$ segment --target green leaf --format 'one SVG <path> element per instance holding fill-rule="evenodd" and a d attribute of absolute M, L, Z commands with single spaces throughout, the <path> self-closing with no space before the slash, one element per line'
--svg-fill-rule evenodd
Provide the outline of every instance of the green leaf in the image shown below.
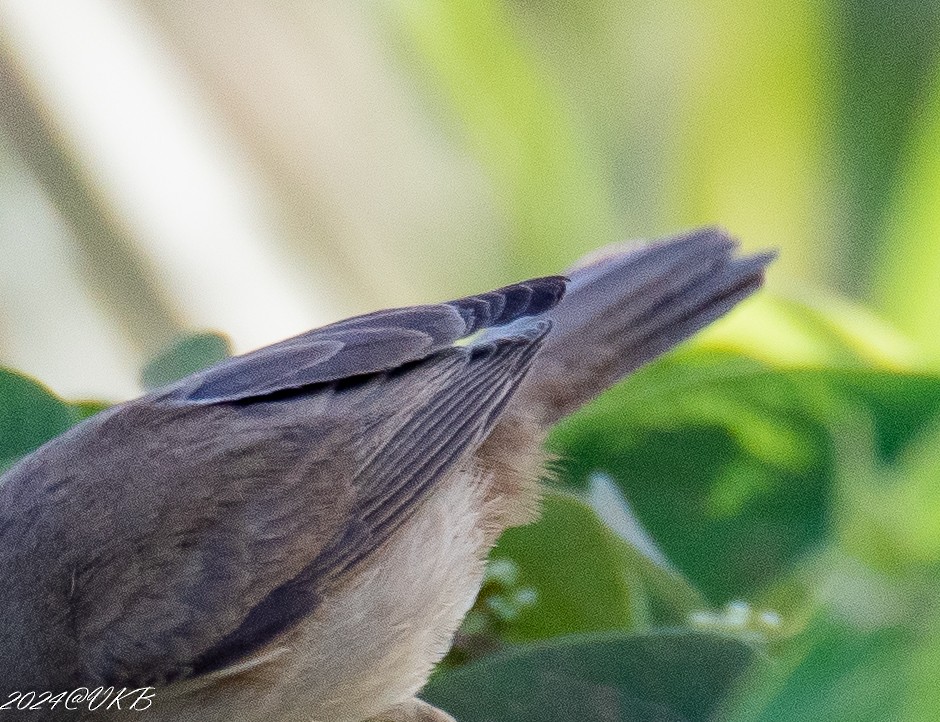
<path fill-rule="evenodd" d="M 855 624 L 827 609 L 816 617 L 804 635 L 793 641 L 787 650 L 771 665 L 756 669 L 754 676 L 741 688 L 724 719 L 730 722 L 803 722 L 810 719 L 819 722 L 851 720 L 887 721 L 905 719 L 900 714 L 908 678 L 906 660 L 916 635 L 903 626 L 868 628 Z"/>
<path fill-rule="evenodd" d="M 643 527 L 614 481 L 603 474 L 596 474 L 591 479 L 586 500 L 606 526 L 625 543 L 620 547 L 626 567 L 633 571 L 657 620 L 669 623 L 685 623 L 692 613 L 706 608 L 707 603 L 699 592 L 670 561 Z"/>
<path fill-rule="evenodd" d="M 531 525 L 506 531 L 493 551 L 478 598 L 465 620 L 444 665 L 450 668 L 492 652 L 507 642 L 531 641 L 566 634 L 603 630 L 639 630 L 654 624 L 682 624 L 707 606 L 700 592 L 674 568 L 640 527 L 612 481 L 594 478 L 591 493 L 584 499 L 554 489 L 546 492 L 541 519 Z"/>
<path fill-rule="evenodd" d="M 615 480 L 640 521 L 667 556 L 715 604 L 753 595 L 789 569 L 802 555 L 825 541 L 831 528 L 836 479 L 835 436 L 841 423 L 860 414 L 871 416 L 878 458 L 892 459 L 940 408 L 940 378 L 921 374 L 899 374 L 862 368 L 843 370 L 809 369 L 784 371 L 730 355 L 689 351 L 646 368 L 556 429 L 550 447 L 561 456 L 561 479 L 579 489 L 599 470 Z"/>
<path fill-rule="evenodd" d="M 423 698 L 453 715 L 462 722 L 658 722 L 707 720 L 722 703 L 731 685 L 757 657 L 753 649 L 740 640 L 717 634 L 663 631 L 645 634 L 616 634 L 566 638 L 515 648 L 436 677 L 421 694 Z"/>
<path fill-rule="evenodd" d="M 801 634 L 780 646 L 780 657 L 774 669 L 763 670 L 738 696 L 731 720 L 925 720 L 936 719 L 936 683 L 940 662 L 937 589 L 940 584 L 940 515 L 937 486 L 940 463 L 940 426 L 935 411 L 940 400 L 937 379 L 870 376 L 850 379 L 856 393 L 866 394 L 870 402 L 842 415 L 833 435 L 836 458 L 836 477 L 833 491 L 835 528 L 827 546 L 802 561 L 784 583 L 778 581 L 767 593 L 769 604 L 789 610 L 789 631 L 805 626 Z M 792 623 L 809 608 L 807 623 Z"/>
<path fill-rule="evenodd" d="M 141 382 L 145 388 L 151 389 L 169 384 L 223 360 L 231 355 L 231 343 L 223 334 L 207 332 L 190 335 L 180 339 L 147 364 L 141 375 Z"/>
<path fill-rule="evenodd" d="M 940 600 L 934 598 L 932 606 L 928 613 L 913 652 L 906 659 L 907 672 L 910 676 L 904 708 L 904 718 L 910 722 L 934 722 L 940 709 L 940 685 L 936 684 L 940 676 Z"/>
<path fill-rule="evenodd" d="M 111 405 L 106 402 L 91 400 L 83 400 L 85 401 L 73 402 L 72 407 L 81 419 L 89 418 L 106 409 Z"/>
<path fill-rule="evenodd" d="M 825 429 L 799 403 L 799 386 L 792 379 L 740 358 L 713 359 L 707 356 L 653 366 L 608 393 L 590 408 L 565 422 L 552 437 L 551 447 L 562 459 L 562 479 L 579 488 L 598 470 L 614 478 L 637 516 L 668 557 L 716 604 L 745 597 L 772 579 L 795 557 L 822 537 L 827 521 L 825 502 L 829 477 Z"/>
<path fill-rule="evenodd" d="M 863 445 L 865 435 L 857 432 L 842 441 L 847 447 L 841 456 L 845 460 L 840 469 L 842 501 L 839 530 L 841 543 L 873 565 L 897 571 L 907 568 L 940 563 L 940 424 L 936 421 L 909 444 L 892 464 L 879 463 L 873 456 L 870 443 Z"/>
<path fill-rule="evenodd" d="M 627 629 L 641 621 L 636 617 L 645 615 L 645 605 L 635 572 L 625 563 L 624 545 L 600 520 L 590 507 L 570 494 L 550 491 L 545 497 L 542 516 L 535 524 L 507 530 L 491 554 L 493 560 L 511 559 L 518 569 L 518 585 L 535 590 L 535 604 L 520 610 L 516 619 L 508 620 L 504 633 L 506 639 L 512 641 L 539 639 L 563 634 L 596 630 Z"/>
<path fill-rule="evenodd" d="M 926 357 L 919 346 L 875 314 L 834 294 L 816 291 L 796 298 L 775 296 L 769 293 L 762 293 L 748 299 L 727 316 L 715 322 L 699 334 L 688 344 L 673 353 L 675 359 L 689 352 L 695 357 L 703 352 L 734 353 L 780 368 L 840 369 L 859 368 L 878 368 L 886 370 L 909 371 L 925 367 Z"/>
<path fill-rule="evenodd" d="M 0 369 L 0 471 L 8 467 L 20 458 L 65 431 L 81 419 L 77 410 L 61 400 L 40 384 L 11 370 Z"/>

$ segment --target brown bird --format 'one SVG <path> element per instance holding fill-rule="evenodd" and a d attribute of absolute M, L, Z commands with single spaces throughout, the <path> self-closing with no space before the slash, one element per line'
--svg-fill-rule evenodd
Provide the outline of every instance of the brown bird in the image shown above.
<path fill-rule="evenodd" d="M 529 522 L 537 515 L 543 439 L 553 424 L 623 377 L 719 317 L 760 286 L 770 253 L 735 259 L 735 242 L 719 230 L 707 229 L 640 246 L 608 248 L 561 277 L 539 278 L 449 303 L 381 311 L 339 322 L 230 360 L 94 416 L 20 461 L 0 481 L 0 703 L 19 692 L 50 693 L 31 719 L 126 719 L 133 692 L 143 695 L 147 720 L 385 722 L 452 719 L 415 698 L 479 591 L 486 554 L 504 528 Z M 109 686 L 125 691 L 121 711 L 100 703 Z M 92 701 L 81 688 L 105 688 Z"/>

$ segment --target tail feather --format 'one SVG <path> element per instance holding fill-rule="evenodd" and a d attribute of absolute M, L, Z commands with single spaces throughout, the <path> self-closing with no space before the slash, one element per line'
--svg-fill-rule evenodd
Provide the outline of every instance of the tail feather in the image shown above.
<path fill-rule="evenodd" d="M 547 316 L 554 324 L 515 398 L 514 405 L 534 412 L 540 425 L 548 426 L 569 414 L 626 375 L 675 346 L 722 315 L 761 286 L 766 265 L 774 258 L 772 253 L 735 258 L 736 241 L 719 229 L 703 229 L 638 247 L 621 244 L 586 259 L 569 272 L 570 282 L 566 296 Z"/>

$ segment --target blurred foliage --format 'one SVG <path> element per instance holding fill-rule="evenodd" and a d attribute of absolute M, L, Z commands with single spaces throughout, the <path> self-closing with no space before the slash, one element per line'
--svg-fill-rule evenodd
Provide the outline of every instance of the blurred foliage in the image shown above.
<path fill-rule="evenodd" d="M 2 408 L 0 415 L 0 469 L 5 469 L 22 456 L 34 450 L 50 439 L 62 433 L 80 420 L 81 414 L 40 385 L 9 370 L 0 369 L 0 404 Z"/>
<path fill-rule="evenodd" d="M 227 358 L 232 353 L 230 341 L 223 335 L 216 333 L 201 333 L 187 336 L 177 340 L 145 366 L 141 373 L 141 383 L 144 388 L 153 389 L 170 383 Z"/>
<path fill-rule="evenodd" d="M 770 286 L 815 297 L 848 295 L 890 319 L 931 364 L 937 351 L 933 299 L 940 291 L 937 212 L 940 4 L 915 1 L 836 0 L 782 4 L 736 0 L 587 0 L 571 3 L 512 0 L 391 0 L 311 5 L 243 0 L 222 13 L 207 3 L 104 2 L 52 18 L 22 2 L 0 5 L 0 201 L 18 211 L 24 175 L 50 199 L 50 210 L 27 206 L 61 234 L 50 255 L 78 279 L 18 260 L 0 268 L 0 285 L 30 276 L 19 295 L 91 297 L 93 309 L 62 300 L 46 323 L 99 322 L 102 308 L 121 339 L 109 339 L 132 360 L 165 344 L 182 327 L 223 327 L 241 349 L 345 312 L 460 293 L 559 269 L 600 244 L 708 223 L 726 225 L 751 248 L 780 247 Z M 38 222 L 24 227 L 0 216 L 0 242 L 51 233 Z M 29 358 L 31 344 L 3 330 L 0 348 L 7 358 Z M 11 313 L 13 332 L 25 324 L 29 303 Z M 41 366 L 73 367 L 47 353 Z M 767 307 L 754 318 L 774 321 L 780 314 Z M 117 129 L 108 123 L 117 107 L 124 121 Z M 70 34 L 69 20 L 88 23 Z"/>
<path fill-rule="evenodd" d="M 547 76 L 537 71 L 535 60 L 506 18 L 506 8 L 502 0 L 422 0 L 396 4 L 415 54 L 423 61 L 444 97 L 444 104 L 464 126 L 468 142 L 492 175 L 496 191 L 510 218 L 515 261 L 535 273 L 554 273 L 571 259 L 568 249 L 580 238 L 615 238 L 617 231 L 604 177 L 594 164 L 580 131 L 558 90 Z"/>
<path fill-rule="evenodd" d="M 623 543 L 603 525 L 588 505 L 569 495 L 551 492 L 546 499 L 540 523 L 508 531 L 493 551 L 493 558 L 511 560 L 519 570 L 519 583 L 536 591 L 535 605 L 522 610 L 505 624 L 502 632 L 505 639 L 515 641 L 538 639 L 576 632 L 633 627 L 642 611 L 636 608 L 631 577 L 635 572 L 623 561 Z"/>

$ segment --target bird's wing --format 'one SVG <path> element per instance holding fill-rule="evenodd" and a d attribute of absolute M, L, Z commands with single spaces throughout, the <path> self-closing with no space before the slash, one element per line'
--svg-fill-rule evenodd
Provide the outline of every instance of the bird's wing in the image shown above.
<path fill-rule="evenodd" d="M 373 552 L 410 514 L 427 491 L 487 432 L 524 374 L 550 324 L 534 319 L 504 335 L 457 347 L 452 342 L 485 327 L 543 313 L 560 300 L 565 280 L 549 277 L 448 304 L 385 312 L 347 321 L 223 364 L 105 417 L 97 428 L 114 442 L 110 453 L 97 449 L 101 483 L 95 528 L 68 540 L 69 548 L 83 552 L 70 592 L 73 617 L 86 675 L 113 684 L 161 684 L 217 671 L 255 656 L 315 609 L 331 583 Z"/>
<path fill-rule="evenodd" d="M 390 370 L 424 358 L 482 329 L 502 326 L 515 320 L 539 315 L 554 306 L 564 293 L 566 279 L 562 277 L 545 277 L 504 287 L 490 292 L 440 304 L 385 310 L 346 320 L 308 332 L 248 354 L 229 359 L 174 386 L 172 392 L 196 403 L 215 403 L 255 398 L 321 383 Z"/>

